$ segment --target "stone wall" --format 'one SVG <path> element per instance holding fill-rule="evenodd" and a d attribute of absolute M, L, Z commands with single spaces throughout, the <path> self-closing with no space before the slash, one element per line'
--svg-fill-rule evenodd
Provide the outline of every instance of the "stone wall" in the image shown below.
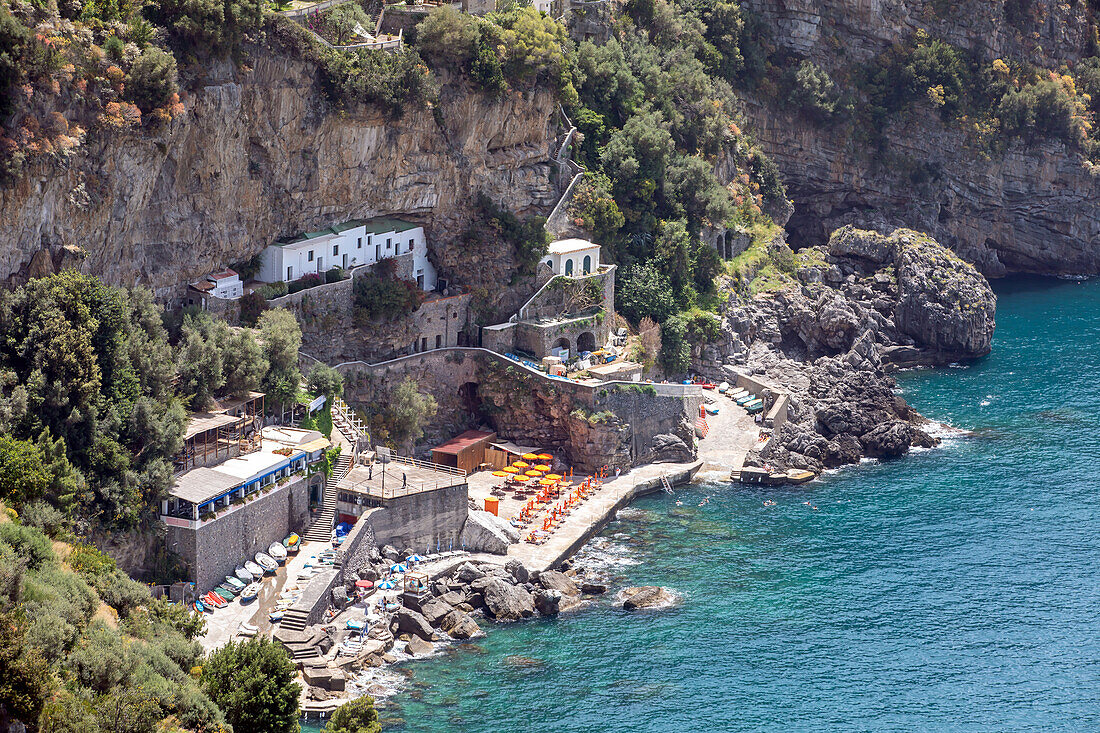
<path fill-rule="evenodd" d="M 544 448 L 564 457 L 568 463 L 582 470 L 594 470 L 605 465 L 626 467 L 667 457 L 676 444 L 659 436 L 678 435 L 690 453 L 695 452 L 682 423 L 692 424 L 698 409 L 698 394 L 686 398 L 679 389 L 663 393 L 660 388 L 677 386 L 606 383 L 596 386 L 549 378 L 508 359 L 479 348 L 439 350 L 375 365 L 356 363 L 337 365 L 345 375 L 345 399 L 364 410 L 382 409 L 393 388 L 408 376 L 416 381 L 421 390 L 436 397 L 438 413 L 425 428 L 425 435 L 418 447 L 422 451 L 465 430 L 484 426 L 498 433 L 501 439 Z M 470 410 L 469 387 L 463 394 L 463 385 L 476 384 L 477 406 Z"/>
<path fill-rule="evenodd" d="M 355 526 L 368 525 L 378 546 L 390 544 L 402 551 L 410 548 L 419 553 L 426 554 L 460 547 L 460 535 L 469 511 L 468 485 L 453 486 L 386 499 L 383 507 L 372 509 L 361 515 Z"/>
<path fill-rule="evenodd" d="M 267 548 L 272 542 L 280 541 L 292 532 L 303 530 L 308 518 L 308 480 L 300 478 L 284 486 L 277 486 L 267 494 L 239 506 L 195 529 L 168 526 L 167 547 L 181 556 L 190 569 L 190 577 L 201 593 L 215 587 L 241 563 Z"/>

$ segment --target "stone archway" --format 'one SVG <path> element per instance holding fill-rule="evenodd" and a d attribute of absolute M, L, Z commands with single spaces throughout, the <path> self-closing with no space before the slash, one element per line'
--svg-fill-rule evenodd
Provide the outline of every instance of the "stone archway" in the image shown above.
<path fill-rule="evenodd" d="M 570 340 L 566 337 L 561 337 L 553 344 L 553 348 L 562 348 L 567 350 L 571 350 L 571 345 Z"/>
<path fill-rule="evenodd" d="M 587 331 L 580 334 L 577 339 L 577 349 L 579 353 L 587 351 L 590 352 L 596 350 L 596 338 L 593 332 Z"/>

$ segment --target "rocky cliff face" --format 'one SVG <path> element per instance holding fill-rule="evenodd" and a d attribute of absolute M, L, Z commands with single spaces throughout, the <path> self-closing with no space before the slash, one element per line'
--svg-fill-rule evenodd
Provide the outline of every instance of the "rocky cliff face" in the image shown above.
<path fill-rule="evenodd" d="M 750 455 L 751 461 L 818 469 L 853 462 L 864 456 L 896 456 L 916 445 L 929 446 L 936 441 L 920 427 L 927 422 L 893 392 L 894 380 L 885 372 L 892 367 L 942 363 L 989 354 L 994 328 L 995 297 L 985 279 L 972 267 L 930 238 L 910 230 L 898 230 L 888 236 L 847 227 L 834 233 L 827 246 L 804 252 L 791 286 L 746 301 L 732 300 L 723 322 L 726 340 L 717 360 L 747 368 L 792 391 L 788 422 L 762 455 Z"/>
<path fill-rule="evenodd" d="M 1100 186 L 1089 165 L 1059 143 L 1012 144 L 1006 152 L 989 156 L 974 148 L 962 131 L 944 124 L 930 105 L 881 131 L 888 143 L 884 151 L 872 147 L 849 124 L 819 125 L 780 105 L 749 99 L 745 107 L 754 136 L 780 167 L 796 210 L 788 225 L 794 246 L 821 241 L 828 231 L 848 223 L 886 231 L 902 225 L 930 233 L 991 277 L 1013 272 L 1090 275 L 1100 271 L 1100 210 L 1095 206 Z M 1003 4 L 973 1 L 949 4 L 919 0 L 824 0 L 753 0 L 752 7 L 771 29 L 777 44 L 828 69 L 837 78 L 923 29 L 987 60 L 1004 57 L 1024 60 L 1051 68 L 1085 56 L 1090 28 L 1083 3 L 1032 2 L 1024 34 L 1005 19 Z"/>
<path fill-rule="evenodd" d="M 257 253 L 279 236 L 375 215 L 396 214 L 425 224 L 442 277 L 452 277 L 473 287 L 490 287 L 509 278 L 509 255 L 483 256 L 480 267 L 458 269 L 456 257 L 446 254 L 466 227 L 470 198 L 479 189 L 516 212 L 544 212 L 556 201 L 548 164 L 554 97 L 548 92 L 514 93 L 495 100 L 452 84 L 444 87 L 438 119 L 429 109 L 411 109 L 398 119 L 373 110 L 339 114 L 330 110 L 317 88 L 314 69 L 305 63 L 264 50 L 256 52 L 249 67 L 216 67 L 184 97 L 188 113 L 158 136 L 126 135 L 97 140 L 68 161 L 34 169 L 12 188 L 0 189 L 0 219 L 6 227 L 0 242 L 0 277 L 11 281 L 73 263 L 115 285 L 148 285 L 164 298 L 192 279 Z"/>

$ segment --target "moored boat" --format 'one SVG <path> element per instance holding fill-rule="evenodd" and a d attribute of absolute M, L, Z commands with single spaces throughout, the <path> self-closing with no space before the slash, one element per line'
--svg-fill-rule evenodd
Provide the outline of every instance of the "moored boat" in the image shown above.
<path fill-rule="evenodd" d="M 270 556 L 262 552 L 257 552 L 254 558 L 256 563 L 263 568 L 265 572 L 273 572 L 277 569 L 278 565 Z"/>
<path fill-rule="evenodd" d="M 261 586 L 257 583 L 251 583 L 241 591 L 240 598 L 242 602 L 248 602 L 255 599 L 258 595 Z"/>
<path fill-rule="evenodd" d="M 244 568 L 252 575 L 254 579 L 262 578 L 265 572 L 264 569 L 254 562 L 250 560 L 244 563 Z"/>
<path fill-rule="evenodd" d="M 212 591 L 223 599 L 227 601 L 232 601 L 235 596 L 232 592 L 220 586 Z"/>
<path fill-rule="evenodd" d="M 246 584 L 251 583 L 255 578 L 252 572 L 243 565 L 235 567 L 234 573 L 236 577 Z"/>
<path fill-rule="evenodd" d="M 226 584 L 233 587 L 237 588 L 238 591 L 244 588 L 248 584 L 236 576 L 226 576 Z"/>
<path fill-rule="evenodd" d="M 278 563 L 283 563 L 287 558 L 287 552 L 285 547 L 279 542 L 273 542 L 268 549 L 268 555 Z"/>
<path fill-rule="evenodd" d="M 283 546 L 291 553 L 297 552 L 300 548 L 300 537 L 296 533 L 292 533 L 282 541 Z"/>
<path fill-rule="evenodd" d="M 283 618 L 284 612 L 280 610 L 270 614 L 269 617 L 269 621 L 272 623 L 279 623 Z"/>

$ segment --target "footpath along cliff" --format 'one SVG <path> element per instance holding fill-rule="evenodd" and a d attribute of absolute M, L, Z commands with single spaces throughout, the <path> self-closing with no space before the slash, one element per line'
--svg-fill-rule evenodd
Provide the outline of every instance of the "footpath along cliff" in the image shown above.
<path fill-rule="evenodd" d="M 827 244 L 800 251 L 786 284 L 752 298 L 732 298 L 723 318 L 721 343 L 708 347 L 708 359 L 747 369 L 792 392 L 788 421 L 762 453 L 751 453 L 746 464 L 821 469 L 855 462 L 865 456 L 898 456 L 913 446 L 931 446 L 938 441 L 924 429 L 928 422 L 893 391 L 896 384 L 888 372 L 899 367 L 944 364 L 988 355 L 994 330 L 995 296 L 983 275 L 926 235 L 902 228 L 887 235 L 845 227 L 833 233 Z M 779 239 L 772 243 L 773 250 L 784 251 L 787 245 Z"/>

